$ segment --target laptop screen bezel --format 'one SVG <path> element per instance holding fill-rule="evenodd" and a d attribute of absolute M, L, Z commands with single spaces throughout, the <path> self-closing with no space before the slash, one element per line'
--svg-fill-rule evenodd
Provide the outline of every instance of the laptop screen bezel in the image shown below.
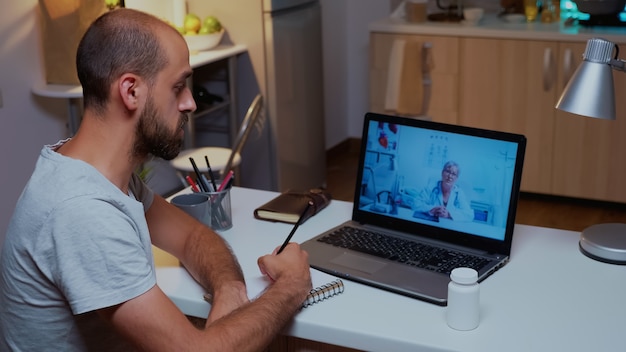
<path fill-rule="evenodd" d="M 526 137 L 519 134 L 449 124 L 369 112 L 365 116 L 362 135 L 362 139 L 354 195 L 354 202 L 352 218 L 356 222 L 410 234 L 414 234 L 436 240 L 485 251 L 495 254 L 510 255 L 512 240 L 520 189 L 522 172 L 526 146 Z M 516 143 L 518 147 L 514 169 L 504 239 L 500 240 L 483 237 L 466 232 L 457 231 L 405 220 L 359 209 L 361 185 L 367 148 L 366 143 L 371 121 L 395 124 L 399 126 L 408 126 L 431 130 L 479 137 Z"/>

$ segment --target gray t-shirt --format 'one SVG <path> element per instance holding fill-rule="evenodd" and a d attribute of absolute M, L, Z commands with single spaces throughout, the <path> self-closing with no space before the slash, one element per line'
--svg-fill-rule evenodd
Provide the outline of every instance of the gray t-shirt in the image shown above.
<path fill-rule="evenodd" d="M 146 292 L 156 284 L 156 279 L 150 237 L 144 213 L 152 205 L 153 194 L 138 177 L 134 176 L 130 183 L 131 195 L 126 195 L 93 167 L 85 162 L 69 158 L 55 152 L 58 145 L 44 147 L 38 160 L 34 172 L 20 197 L 9 225 L 0 259 L 0 351 L 60 351 L 111 350 L 105 337 L 109 327 L 98 319 L 95 310 L 125 302 Z M 95 334 L 86 330 L 97 330 Z"/>

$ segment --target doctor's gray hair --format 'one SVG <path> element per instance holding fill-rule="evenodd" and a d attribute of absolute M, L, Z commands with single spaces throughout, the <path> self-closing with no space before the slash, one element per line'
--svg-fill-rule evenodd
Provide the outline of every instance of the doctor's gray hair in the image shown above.
<path fill-rule="evenodd" d="M 442 171 L 444 171 L 451 167 L 456 167 L 457 171 L 457 178 L 460 174 L 460 170 L 461 171 L 459 166 L 458 163 L 455 162 L 450 160 L 451 161 L 447 161 L 444 165 Z"/>

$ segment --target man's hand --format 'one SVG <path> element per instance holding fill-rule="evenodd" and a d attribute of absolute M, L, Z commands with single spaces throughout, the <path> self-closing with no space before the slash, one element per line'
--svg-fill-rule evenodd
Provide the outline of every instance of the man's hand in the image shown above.
<path fill-rule="evenodd" d="M 308 260 L 308 253 L 300 248 L 297 243 L 289 243 L 281 253 L 277 255 L 278 246 L 272 254 L 263 256 L 258 259 L 258 264 L 261 272 L 275 282 L 278 281 L 290 282 L 290 286 L 294 286 L 294 290 L 303 290 L 304 294 L 303 301 L 307 293 L 312 287 L 310 275 L 310 270 Z"/>

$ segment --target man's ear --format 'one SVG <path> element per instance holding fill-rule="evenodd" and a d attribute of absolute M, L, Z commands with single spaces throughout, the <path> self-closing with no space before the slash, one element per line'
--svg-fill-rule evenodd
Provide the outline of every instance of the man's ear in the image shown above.
<path fill-rule="evenodd" d="M 140 78 L 133 74 L 123 74 L 117 82 L 120 97 L 127 110 L 132 111 L 136 111 L 140 107 L 143 96 L 144 87 Z"/>

